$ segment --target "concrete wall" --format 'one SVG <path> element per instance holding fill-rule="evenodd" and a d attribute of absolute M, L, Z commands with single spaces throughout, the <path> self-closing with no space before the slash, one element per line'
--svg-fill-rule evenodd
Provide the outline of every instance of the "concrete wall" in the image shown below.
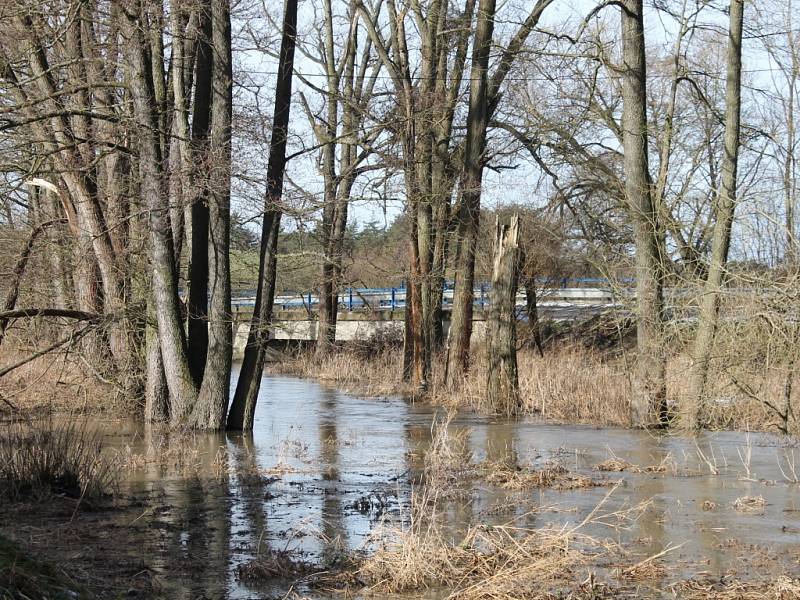
<path fill-rule="evenodd" d="M 361 314 L 349 313 L 340 313 L 337 325 L 336 337 L 338 341 L 351 342 L 368 339 L 375 333 L 391 332 L 395 335 L 403 336 L 404 322 L 401 315 L 386 313 Z M 270 333 L 270 339 L 285 341 L 316 341 L 317 331 L 317 320 L 297 318 L 297 315 L 285 315 L 277 314 L 275 324 Z M 234 321 L 234 358 L 239 359 L 243 356 L 249 332 L 249 314 Z M 481 317 L 473 321 L 472 341 L 482 340 L 485 335 L 485 320 Z M 450 322 L 446 319 L 443 323 L 445 336 L 449 329 Z"/>

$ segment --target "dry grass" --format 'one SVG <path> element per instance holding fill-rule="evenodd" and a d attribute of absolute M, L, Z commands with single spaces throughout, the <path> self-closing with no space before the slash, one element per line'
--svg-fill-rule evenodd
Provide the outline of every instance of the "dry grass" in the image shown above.
<path fill-rule="evenodd" d="M 539 469 L 518 466 L 500 462 L 484 462 L 479 466 L 487 482 L 507 490 L 522 490 L 536 488 L 547 488 L 559 490 L 566 490 L 613 485 L 613 481 L 606 479 L 597 480 L 587 476 L 570 472 L 564 466 L 557 462 L 552 462 Z"/>
<path fill-rule="evenodd" d="M 543 358 L 531 349 L 523 349 L 518 353 L 520 397 L 524 414 L 536 414 L 547 421 L 625 427 L 630 425 L 631 374 L 636 360 L 633 353 L 589 348 L 567 340 L 562 346 L 548 348 Z M 271 368 L 279 372 L 311 377 L 353 393 L 376 396 L 395 395 L 412 395 L 413 390 L 401 381 L 402 353 L 398 348 L 387 348 L 368 355 L 345 347 L 318 362 L 311 352 L 299 354 Z M 709 375 L 708 427 L 712 429 L 775 430 L 780 426 L 775 412 L 758 399 L 740 390 L 745 381 L 764 398 L 780 398 L 784 391 L 785 378 L 779 371 L 767 370 L 762 373 L 735 371 L 735 364 L 718 368 Z M 481 345 L 473 348 L 472 367 L 458 391 L 448 390 L 443 383 L 443 358 L 439 355 L 434 361 L 432 379 L 427 397 L 430 402 L 452 409 L 466 409 L 484 413 L 490 411 L 485 402 L 486 362 Z M 687 393 L 691 362 L 684 348 L 669 356 L 667 363 L 668 401 L 675 407 Z M 736 376 L 739 386 L 732 383 Z"/>
<path fill-rule="evenodd" d="M 613 363 L 604 360 L 599 352 L 575 346 L 568 346 L 548 352 L 542 358 L 533 350 L 521 350 L 518 354 L 519 392 L 523 413 L 536 414 L 549 421 L 618 426 L 629 426 L 628 379 L 624 371 Z M 474 348 L 473 366 L 460 389 L 455 393 L 444 386 L 442 361 L 436 363 L 430 396 L 432 401 L 453 408 L 466 408 L 480 412 L 490 412 L 485 400 L 486 364 L 483 346 Z"/>
<path fill-rule="evenodd" d="M 424 483 L 430 489 L 436 489 L 443 493 L 456 492 L 458 484 L 467 480 L 474 470 L 473 456 L 470 450 L 469 441 L 470 430 L 465 428 L 459 429 L 452 427 L 452 423 L 455 413 L 451 412 L 444 416 L 434 418 L 431 425 L 431 442 L 424 456 Z"/>
<path fill-rule="evenodd" d="M 411 393 L 410 388 L 405 387 L 401 381 L 402 359 L 401 349 L 374 353 L 368 357 L 357 357 L 355 352 L 343 351 L 335 352 L 320 361 L 316 359 L 312 351 L 300 353 L 284 361 L 270 365 L 270 372 L 311 378 L 333 385 L 346 392 L 374 396 L 385 396 Z"/>
<path fill-rule="evenodd" d="M 411 592 L 434 588 L 450 589 L 449 598 L 462 600 L 528 598 L 549 598 L 553 592 L 580 587 L 581 571 L 599 561 L 622 555 L 623 551 L 616 543 L 587 536 L 583 531 L 589 523 L 607 523 L 616 519 L 624 522 L 629 515 L 618 513 L 602 514 L 603 501 L 579 524 L 568 527 L 546 527 L 535 529 L 519 526 L 519 519 L 498 526 L 472 525 L 461 535 L 446 533 L 437 522 L 435 498 L 424 496 L 414 498 L 408 526 L 400 528 L 381 528 L 372 537 L 378 548 L 361 566 L 357 576 L 376 594 Z"/>
<path fill-rule="evenodd" d="M 486 460 L 476 464 L 469 443 L 470 429 L 453 427 L 452 423 L 455 413 L 451 412 L 446 415 L 434 418 L 431 428 L 431 442 L 424 456 L 423 482 L 427 491 L 439 498 L 455 496 L 469 491 L 463 486 L 478 478 L 494 486 L 511 491 L 519 491 L 540 488 L 568 490 L 612 485 L 616 482 L 606 479 L 597 479 L 571 472 L 557 461 L 550 461 L 541 468 L 522 466 L 511 460 Z"/>
<path fill-rule="evenodd" d="M 550 352 L 542 359 L 534 351 L 522 350 L 519 354 L 520 394 L 525 412 L 538 414 L 547 419 L 555 421 L 627 426 L 629 422 L 628 407 L 628 377 L 618 365 L 604 361 L 599 352 L 571 346 Z M 344 349 L 318 361 L 311 352 L 300 354 L 272 367 L 274 372 L 311 377 L 336 386 L 349 392 L 378 396 L 403 394 L 410 395 L 412 390 L 401 382 L 402 354 L 400 349 L 391 349 L 356 358 L 354 352 Z M 468 374 L 461 389 L 456 394 L 443 386 L 443 366 L 441 356 L 436 360 L 429 397 L 432 402 L 451 408 L 467 408 L 481 412 L 485 411 L 485 371 L 482 347 L 476 347 L 473 368 Z"/>
<path fill-rule="evenodd" d="M 736 499 L 734 503 L 734 507 L 738 512 L 755 513 L 763 513 L 767 503 L 763 496 L 744 496 Z"/>
<path fill-rule="evenodd" d="M 717 582 L 685 581 L 672 585 L 670 589 L 674 595 L 685 600 L 792 600 L 800 598 L 800 579 L 792 579 L 786 576 L 779 576 L 768 581 L 752 582 L 733 581 Z"/>
<path fill-rule="evenodd" d="M 284 550 L 264 549 L 252 560 L 237 567 L 237 575 L 240 580 L 254 583 L 269 581 L 276 578 L 283 579 L 296 579 L 312 572 L 313 568 L 309 563 L 301 559 L 297 552 L 290 550 Z"/>
<path fill-rule="evenodd" d="M 9 373 L 0 380 L 0 395 L 14 406 L 18 412 L 12 411 L 7 403 L 0 401 L 0 416 L 8 412 L 14 417 L 21 413 L 27 415 L 54 412 L 87 414 L 110 411 L 115 412 L 131 410 L 130 399 L 122 398 L 120 389 L 111 381 L 101 381 L 97 372 L 92 372 L 90 363 L 78 351 L 70 352 L 54 353 L 40 357 Z M 0 349 L 0 365 L 11 365 L 35 351 L 42 343 L 29 344 L 12 335 L 5 339 Z"/>
<path fill-rule="evenodd" d="M 671 454 L 666 454 L 658 464 L 643 466 L 634 464 L 617 456 L 613 455 L 608 459 L 599 463 L 594 466 L 595 470 L 602 472 L 629 472 L 641 474 L 642 473 L 665 473 L 669 472 L 674 473 L 677 471 L 677 466 Z"/>
<path fill-rule="evenodd" d="M 100 498 L 113 491 L 116 483 L 116 465 L 102 454 L 102 445 L 98 437 L 73 424 L 59 425 L 48 423 L 34 425 L 17 422 L 3 428 L 0 432 L 0 493 L 10 500 L 47 496 L 57 494 L 88 500 Z"/>

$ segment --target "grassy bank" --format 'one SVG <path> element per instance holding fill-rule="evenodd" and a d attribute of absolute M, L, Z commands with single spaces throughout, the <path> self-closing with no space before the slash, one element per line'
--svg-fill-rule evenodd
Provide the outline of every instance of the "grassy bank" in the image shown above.
<path fill-rule="evenodd" d="M 547 349 L 542 357 L 534 349 L 522 349 L 518 354 L 520 394 L 524 414 L 535 415 L 552 422 L 591 424 L 601 426 L 630 426 L 629 412 L 635 355 L 629 351 L 588 348 L 580 344 L 570 343 Z M 276 372 L 312 378 L 354 393 L 372 395 L 412 394 L 413 390 L 401 381 L 402 349 L 385 348 L 375 352 L 365 352 L 361 348 L 345 347 L 320 361 L 310 352 L 300 352 L 271 367 Z M 782 421 L 763 399 L 781 397 L 785 388 L 780 377 L 767 372 L 756 374 L 741 370 L 736 374 L 727 369 L 711 374 L 707 418 L 708 428 L 716 429 L 779 431 Z M 482 414 L 491 411 L 485 400 L 486 362 L 482 347 L 475 348 L 472 368 L 459 391 L 448 390 L 443 383 L 443 356 L 438 356 L 434 362 L 433 381 L 424 400 L 450 408 L 472 410 Z M 687 393 L 690 360 L 685 352 L 677 352 L 669 356 L 667 370 L 669 403 L 674 408 Z M 741 389 L 745 382 L 761 394 L 749 394 Z M 796 424 L 790 420 L 790 433 L 796 432 Z"/>

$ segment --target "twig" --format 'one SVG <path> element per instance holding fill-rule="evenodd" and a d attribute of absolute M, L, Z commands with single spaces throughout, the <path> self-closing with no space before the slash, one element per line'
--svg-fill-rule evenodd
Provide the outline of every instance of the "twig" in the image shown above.
<path fill-rule="evenodd" d="M 44 349 L 34 353 L 27 357 L 1 370 L 0 371 L 0 378 L 34 360 L 49 353 L 58 348 L 65 345 L 76 341 L 86 334 L 90 329 L 94 327 L 94 324 L 90 324 L 75 332 L 70 334 L 69 336 L 58 341 Z"/>
<path fill-rule="evenodd" d="M 679 549 L 684 546 L 688 542 L 684 542 L 676 546 L 668 545 L 664 550 L 649 557 L 631 566 L 626 568 L 621 571 L 623 573 L 630 573 L 642 566 L 660 558 L 673 551 Z"/>

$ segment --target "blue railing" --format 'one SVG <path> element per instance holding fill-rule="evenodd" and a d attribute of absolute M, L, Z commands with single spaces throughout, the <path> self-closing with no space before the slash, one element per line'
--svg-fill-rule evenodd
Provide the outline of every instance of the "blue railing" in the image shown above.
<path fill-rule="evenodd" d="M 347 287 L 339 295 L 339 307 L 350 311 L 366 307 L 374 309 L 392 310 L 406 307 L 406 289 L 404 282 L 398 287 L 364 288 Z M 308 310 L 318 304 L 318 299 L 312 291 L 296 292 L 287 291 L 276 296 L 275 307 L 281 309 L 299 309 L 304 308 Z M 557 287 L 566 288 L 571 286 L 592 285 L 598 287 L 608 287 L 609 280 L 602 278 L 587 278 L 570 278 L 554 279 L 537 278 L 537 283 L 553 288 Z M 256 289 L 242 289 L 235 292 L 232 301 L 234 308 L 245 308 L 254 306 Z M 488 283 L 482 282 L 474 288 L 474 304 L 482 308 L 488 304 L 488 293 L 491 287 Z M 447 281 L 443 287 L 443 306 L 452 306 L 453 282 Z M 622 283 L 631 284 L 633 279 L 622 279 Z"/>

